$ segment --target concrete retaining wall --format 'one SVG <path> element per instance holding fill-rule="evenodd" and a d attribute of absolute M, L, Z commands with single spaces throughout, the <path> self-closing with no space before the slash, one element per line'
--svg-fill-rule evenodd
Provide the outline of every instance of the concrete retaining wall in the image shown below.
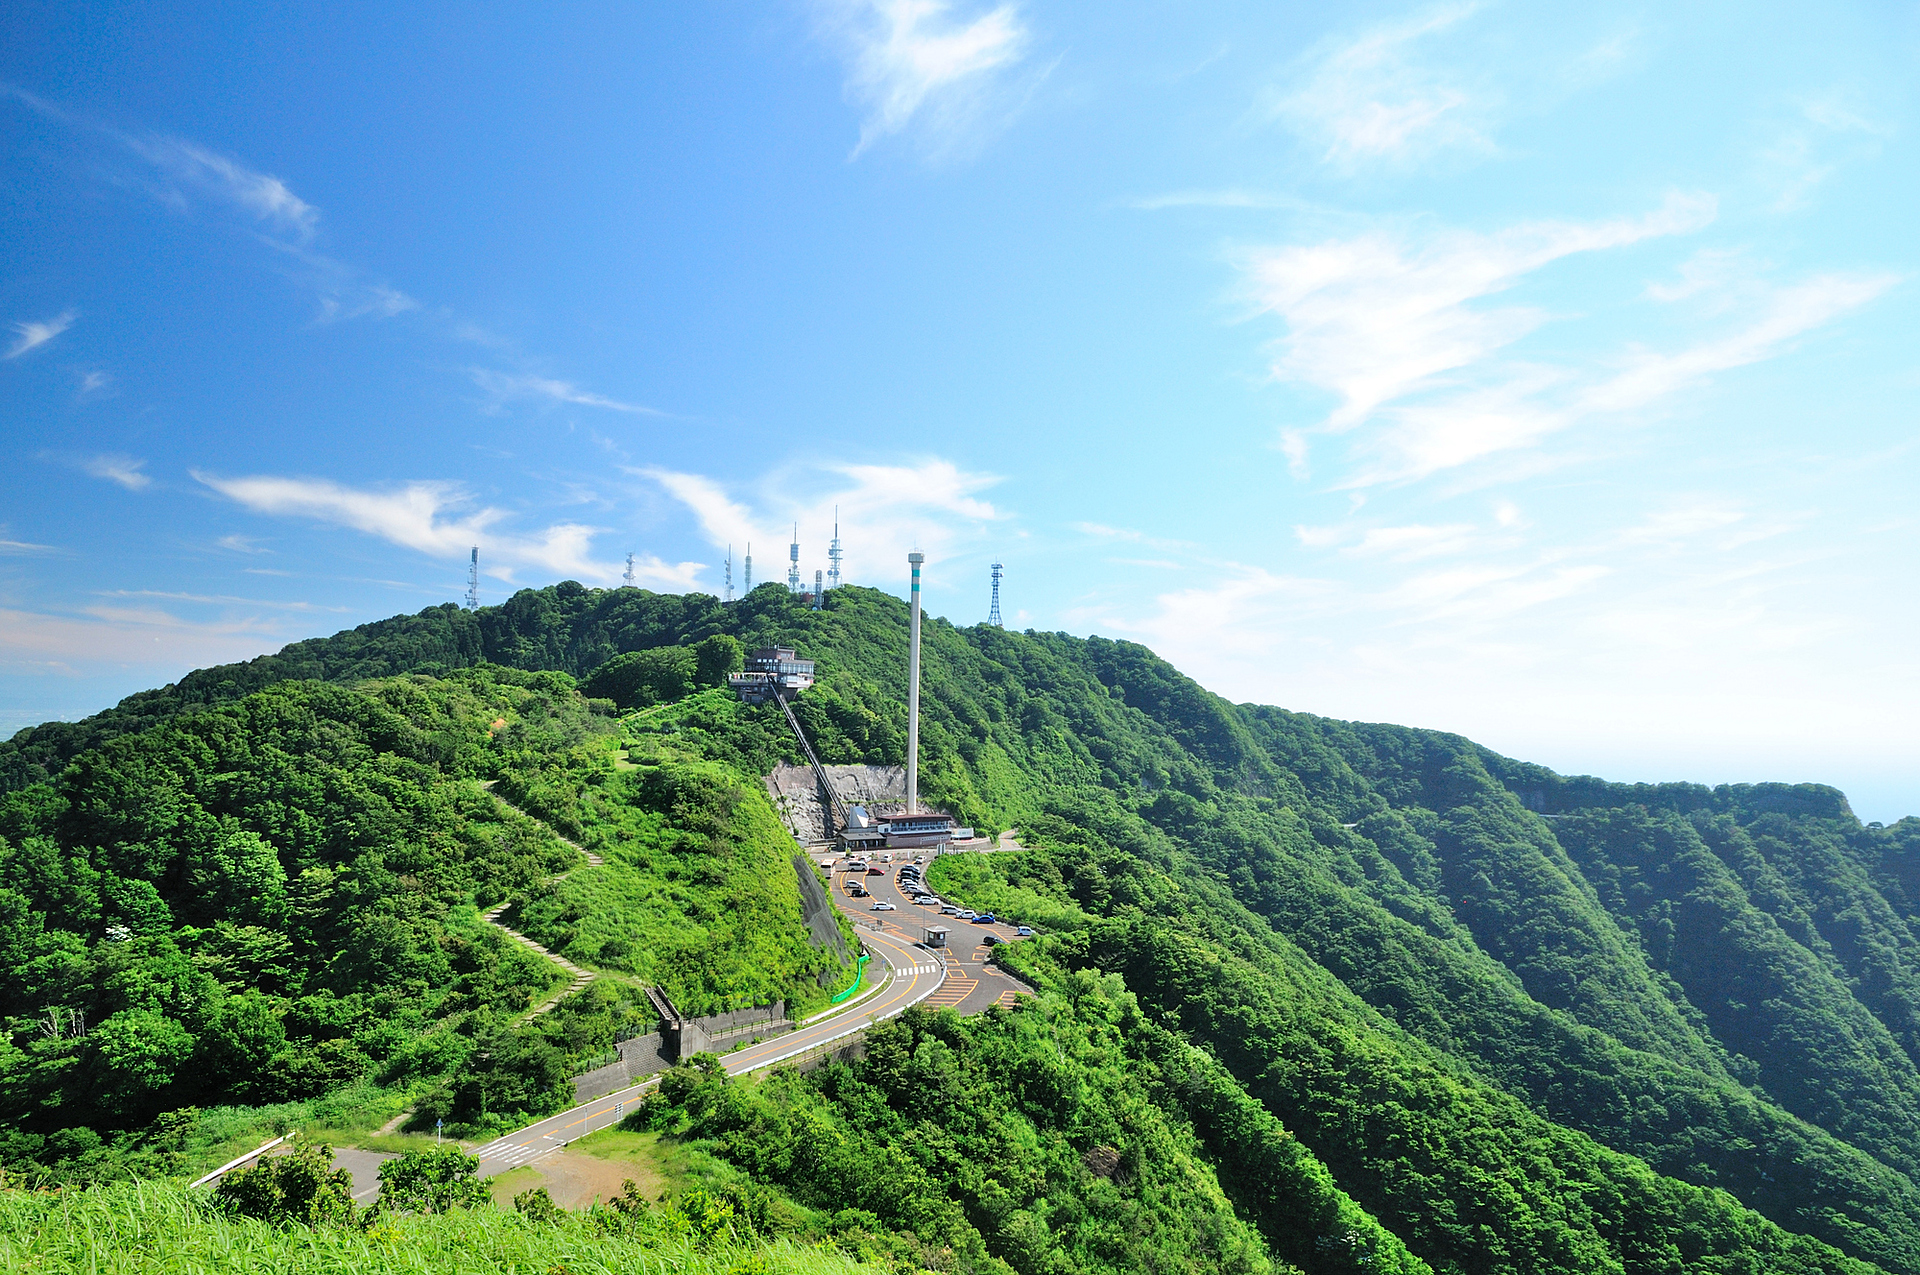
<path fill-rule="evenodd" d="M 677 1059 L 703 1052 L 720 1052 L 742 1039 L 767 1039 L 793 1030 L 796 1024 L 786 1019 L 784 1001 L 683 1021 L 677 1030 L 670 1027 L 619 1043 L 620 1060 L 572 1078 L 576 1104 L 618 1090 L 669 1068 Z"/>

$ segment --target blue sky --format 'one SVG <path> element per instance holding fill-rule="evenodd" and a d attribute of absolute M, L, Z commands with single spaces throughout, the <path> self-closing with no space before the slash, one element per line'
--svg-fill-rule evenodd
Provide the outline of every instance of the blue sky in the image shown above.
<path fill-rule="evenodd" d="M 1623 779 L 1818 780 L 1841 785 L 1869 820 L 1920 812 L 1920 633 L 1914 104 L 1920 25 L 1911 6 L 961 4 L 916 0 L 570 6 L 15 4 L 0 17 L 0 729 L 90 712 L 186 670 L 461 595 L 468 546 L 481 546 L 483 601 L 563 578 L 615 585 L 631 552 L 648 587 L 720 591 L 725 550 L 753 544 L 757 580 L 781 575 L 794 521 L 810 579 L 839 506 L 850 581 L 902 590 L 909 546 L 927 549 L 929 606 L 963 624 L 985 618 L 990 561 L 1005 562 L 1008 623 L 1142 640 L 1229 698 L 1455 730 L 1558 769 Z"/>

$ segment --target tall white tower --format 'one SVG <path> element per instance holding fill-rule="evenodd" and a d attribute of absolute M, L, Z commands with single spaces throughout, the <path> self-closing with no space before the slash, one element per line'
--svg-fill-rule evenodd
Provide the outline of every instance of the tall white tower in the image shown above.
<path fill-rule="evenodd" d="M 743 596 L 752 592 L 752 565 L 751 542 L 747 542 L 744 563 Z"/>
<path fill-rule="evenodd" d="M 636 586 L 635 573 L 635 555 L 629 551 L 626 558 L 626 570 L 624 574 L 624 581 L 625 587 L 632 588 Z"/>
<path fill-rule="evenodd" d="M 729 544 L 724 566 L 724 601 L 729 602 L 733 601 L 734 596 L 733 587 L 733 557 L 731 544 Z"/>
<path fill-rule="evenodd" d="M 907 767 L 907 815 L 918 814 L 917 789 L 920 683 L 921 583 L 921 568 L 926 556 L 917 550 L 908 555 L 911 572 L 910 603 L 909 702 L 909 729 Z"/>
<path fill-rule="evenodd" d="M 814 574 L 814 587 L 812 609 L 816 611 L 821 610 L 824 595 L 823 572 L 817 568 Z"/>
<path fill-rule="evenodd" d="M 469 610 L 478 610 L 478 580 L 477 567 L 478 549 L 475 545 L 471 550 L 470 565 L 468 576 L 468 585 L 465 597 L 465 608 Z"/>
<path fill-rule="evenodd" d="M 790 546 L 790 566 L 788 574 L 788 582 L 790 593 L 797 594 L 801 591 L 799 559 L 799 547 L 797 539 L 797 521 L 794 525 L 794 539 Z"/>

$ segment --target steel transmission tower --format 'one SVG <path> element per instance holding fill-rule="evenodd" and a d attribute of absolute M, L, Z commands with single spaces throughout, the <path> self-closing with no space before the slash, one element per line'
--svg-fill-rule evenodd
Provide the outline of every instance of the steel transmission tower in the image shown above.
<path fill-rule="evenodd" d="M 478 574 L 477 569 L 478 549 L 475 545 L 471 550 L 467 589 L 464 602 L 465 608 L 469 610 L 478 610 Z"/>
<path fill-rule="evenodd" d="M 801 592 L 801 581 L 799 563 L 799 546 L 797 538 L 797 521 L 794 525 L 794 538 L 790 546 L 790 566 L 788 574 L 788 584 L 790 593 L 797 594 Z"/>
<path fill-rule="evenodd" d="M 1002 564 L 995 562 L 991 568 L 992 590 L 990 612 L 986 623 L 995 627 L 1003 627 L 1000 599 L 1000 584 L 1003 574 Z"/>
<path fill-rule="evenodd" d="M 635 587 L 635 574 L 634 565 L 635 555 L 629 552 L 626 559 L 626 570 L 624 576 L 625 587 L 631 588 Z"/>
<path fill-rule="evenodd" d="M 830 565 L 826 575 L 826 587 L 830 590 L 839 588 L 842 581 L 841 564 L 843 555 L 838 526 L 838 510 L 836 505 L 834 519 L 834 530 L 828 553 Z"/>
<path fill-rule="evenodd" d="M 724 600 L 730 603 L 733 599 L 733 562 L 732 547 L 729 543 L 724 570 L 724 583 L 725 589 Z"/>

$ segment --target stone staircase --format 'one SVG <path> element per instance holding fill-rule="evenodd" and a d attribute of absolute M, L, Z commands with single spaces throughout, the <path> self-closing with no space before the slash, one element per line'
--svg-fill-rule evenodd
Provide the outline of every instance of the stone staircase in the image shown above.
<path fill-rule="evenodd" d="M 570 984 L 556 995 L 530 1011 L 529 1017 L 541 1015 L 553 1009 L 560 1001 L 584 988 L 598 976 L 595 972 L 585 970 L 526 936 L 501 923 L 498 918 L 511 904 L 503 903 L 482 914 L 482 919 L 519 943 L 558 965 L 573 978 Z"/>

